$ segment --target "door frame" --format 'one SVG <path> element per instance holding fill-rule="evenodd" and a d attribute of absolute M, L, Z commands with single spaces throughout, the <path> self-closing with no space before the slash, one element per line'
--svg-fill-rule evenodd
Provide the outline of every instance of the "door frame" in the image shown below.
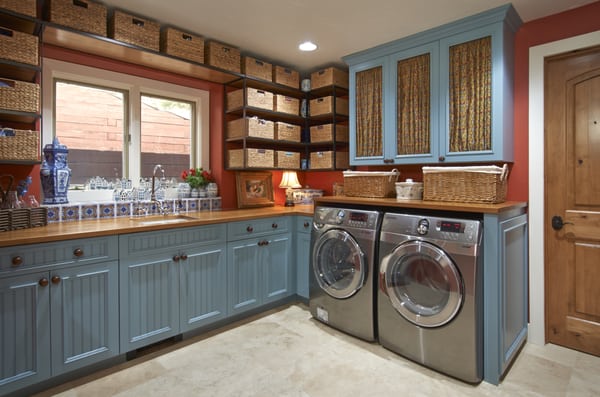
<path fill-rule="evenodd" d="M 529 284 L 530 306 L 530 320 L 528 332 L 528 341 L 534 344 L 541 345 L 545 344 L 545 311 L 544 266 L 545 262 L 544 251 L 544 220 L 545 216 L 544 199 L 544 155 L 544 58 L 569 51 L 600 44 L 600 31 L 585 34 L 529 48 L 529 189 L 528 193 L 529 201 L 528 209 L 529 221 Z M 540 150 L 543 158 L 540 162 Z"/>

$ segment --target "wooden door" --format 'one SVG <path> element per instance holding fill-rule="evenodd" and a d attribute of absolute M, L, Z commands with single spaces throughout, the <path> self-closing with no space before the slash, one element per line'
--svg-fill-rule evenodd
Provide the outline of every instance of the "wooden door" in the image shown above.
<path fill-rule="evenodd" d="M 545 202 L 545 281 L 546 341 L 600 356 L 600 46 L 554 56 L 545 60 Z"/>

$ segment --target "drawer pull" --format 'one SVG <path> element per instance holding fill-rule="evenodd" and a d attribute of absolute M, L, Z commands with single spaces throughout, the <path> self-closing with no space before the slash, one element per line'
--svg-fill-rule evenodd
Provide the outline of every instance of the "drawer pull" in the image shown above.
<path fill-rule="evenodd" d="M 52 276 L 51 281 L 52 283 L 56 285 L 60 283 L 61 279 L 61 278 L 62 277 L 54 275 L 56 276 Z"/>
<path fill-rule="evenodd" d="M 80 258 L 78 257 L 82 257 L 84 254 L 83 250 L 79 248 L 78 248 L 74 250 L 73 253 L 74 256 Z"/>
<path fill-rule="evenodd" d="M 174 255 L 172 259 L 175 262 L 180 262 L 178 261 L 182 258 L 178 255 Z"/>
<path fill-rule="evenodd" d="M 278 228 L 278 224 L 277 223 L 273 223 L 272 226 L 273 229 L 277 229 Z"/>
<path fill-rule="evenodd" d="M 253 232 L 253 228 L 252 226 L 248 226 L 246 229 L 248 233 L 249 233 Z"/>
<path fill-rule="evenodd" d="M 20 256 L 15 256 L 14 258 L 13 256 L 11 263 L 12 261 L 12 266 L 18 266 L 22 265 L 23 261 L 23 258 Z"/>
<path fill-rule="evenodd" d="M 185 260 L 189 259 L 188 258 L 187 254 L 182 254 L 181 257 L 181 259 L 185 261 Z"/>
<path fill-rule="evenodd" d="M 44 287 L 48 286 L 49 282 L 47 278 L 43 278 L 39 280 L 38 284 L 42 287 Z"/>
<path fill-rule="evenodd" d="M 309 227 L 310 225 L 310 223 L 308 222 L 304 222 L 303 226 L 305 229 Z"/>
<path fill-rule="evenodd" d="M 258 244 L 257 242 L 258 246 L 265 246 L 269 244 L 270 243 L 266 240 L 261 240 L 263 241 L 259 241 Z"/>

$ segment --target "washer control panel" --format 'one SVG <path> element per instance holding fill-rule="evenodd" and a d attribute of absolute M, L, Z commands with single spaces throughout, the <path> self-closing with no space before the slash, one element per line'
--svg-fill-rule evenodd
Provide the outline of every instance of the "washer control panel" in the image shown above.
<path fill-rule="evenodd" d="M 352 209 L 344 209 L 328 207 L 316 207 L 313 220 L 314 224 L 317 228 L 321 228 L 325 225 L 333 225 L 364 229 L 376 230 L 380 213 L 376 211 L 372 211 Z"/>

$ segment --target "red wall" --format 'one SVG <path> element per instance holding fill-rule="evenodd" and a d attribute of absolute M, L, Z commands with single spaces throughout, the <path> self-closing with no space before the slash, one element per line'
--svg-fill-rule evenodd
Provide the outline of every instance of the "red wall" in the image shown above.
<path fill-rule="evenodd" d="M 515 49 L 515 93 L 514 103 L 515 159 L 509 179 L 508 200 L 528 201 L 528 77 L 529 69 L 528 60 L 530 47 L 598 30 L 600 29 L 600 1 L 592 4 L 523 24 L 516 36 Z M 210 145 L 211 155 L 210 166 L 220 187 L 224 209 L 236 208 L 235 173 L 223 170 L 223 86 L 182 76 L 106 59 L 50 46 L 44 46 L 43 54 L 47 57 L 128 73 L 135 75 L 208 90 L 210 94 Z M 342 172 L 299 172 L 299 182 L 312 188 L 325 190 L 325 194 L 331 194 L 333 182 L 343 182 Z M 400 166 L 401 179 L 410 178 L 421 181 L 420 166 Z M 273 184 L 275 201 L 279 206 L 284 200 L 284 191 L 278 187 L 281 177 L 281 171 L 273 171 Z M 30 168 L 2 166 L 2 173 L 11 172 L 19 179 L 23 179 L 29 172 Z M 31 191 L 39 194 L 39 167 L 35 166 L 31 172 L 34 182 Z M 368 167 L 373 170 L 388 170 L 393 167 Z"/>

